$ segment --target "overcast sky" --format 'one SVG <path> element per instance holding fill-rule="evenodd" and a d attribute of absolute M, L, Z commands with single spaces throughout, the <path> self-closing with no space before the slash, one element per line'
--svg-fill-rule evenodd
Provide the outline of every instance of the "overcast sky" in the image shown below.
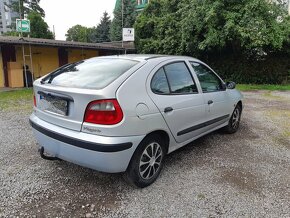
<path fill-rule="evenodd" d="M 112 14 L 115 4 L 115 0 L 81 0 L 77 1 L 69 0 L 41 0 L 40 5 L 44 10 L 46 14 L 45 19 L 49 26 L 52 32 L 53 28 L 53 24 L 55 27 L 56 39 L 61 40 L 65 40 L 65 35 L 68 29 L 76 24 L 80 24 L 84 26 L 91 27 L 96 26 L 100 20 L 102 16 L 104 11 L 107 11 L 112 19 Z"/>

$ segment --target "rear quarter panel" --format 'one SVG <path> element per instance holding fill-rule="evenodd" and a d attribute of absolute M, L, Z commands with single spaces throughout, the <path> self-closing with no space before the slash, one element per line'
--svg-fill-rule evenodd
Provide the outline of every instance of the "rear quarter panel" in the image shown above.
<path fill-rule="evenodd" d="M 156 130 L 163 130 L 168 132 L 167 126 L 163 118 L 158 109 L 149 97 L 146 90 L 146 80 L 149 74 L 152 69 L 152 64 L 147 63 L 141 69 L 136 72 L 128 79 L 123 83 L 117 91 L 116 95 L 119 102 L 123 110 L 124 114 L 124 118 L 123 123 L 121 129 L 117 130 L 123 134 L 128 135 L 145 135 Z"/>

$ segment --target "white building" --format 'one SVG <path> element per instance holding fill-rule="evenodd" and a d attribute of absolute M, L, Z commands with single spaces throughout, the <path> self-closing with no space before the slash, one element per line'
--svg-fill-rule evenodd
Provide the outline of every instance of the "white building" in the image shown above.
<path fill-rule="evenodd" d="M 17 12 L 13 12 L 8 6 L 12 4 L 10 3 L 13 1 L 18 1 L 16 0 L 0 0 L 0 35 L 9 31 L 11 31 L 11 27 L 15 25 L 15 18 L 19 17 Z"/>
<path fill-rule="evenodd" d="M 283 4 L 286 8 L 287 9 L 289 16 L 290 14 L 290 0 L 270 0 L 270 2 L 274 2 Z"/>

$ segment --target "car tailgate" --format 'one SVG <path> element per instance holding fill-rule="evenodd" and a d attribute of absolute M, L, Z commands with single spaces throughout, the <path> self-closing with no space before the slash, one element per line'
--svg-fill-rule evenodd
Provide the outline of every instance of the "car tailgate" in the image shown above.
<path fill-rule="evenodd" d="M 34 107 L 34 111 L 35 115 L 41 119 L 58 126 L 73 130 L 80 131 L 82 126 L 83 121 L 86 108 L 88 104 L 92 101 L 104 98 L 102 90 L 96 90 L 73 88 L 69 88 L 53 86 L 49 84 L 34 83 L 34 94 L 36 101 L 36 107 Z"/>

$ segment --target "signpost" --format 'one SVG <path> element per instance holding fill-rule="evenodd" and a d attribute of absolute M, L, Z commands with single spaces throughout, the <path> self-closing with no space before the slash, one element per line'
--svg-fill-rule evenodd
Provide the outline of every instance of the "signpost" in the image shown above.
<path fill-rule="evenodd" d="M 21 19 L 16 19 L 16 30 L 17 32 L 26 33 L 30 33 L 30 22 L 29 20 Z"/>
<path fill-rule="evenodd" d="M 130 41 L 128 42 L 132 41 L 131 42 L 135 40 L 134 37 L 135 36 L 134 32 L 134 28 L 123 28 L 123 41 Z"/>
<path fill-rule="evenodd" d="M 25 52 L 25 48 L 23 43 L 22 45 L 23 61 L 23 65 L 24 73 L 25 77 L 26 87 L 28 87 L 27 68 L 26 61 L 26 57 L 28 57 L 30 58 L 31 72 L 33 77 L 31 78 L 34 79 L 33 69 L 32 56 L 31 47 L 29 43 L 29 55 L 26 55 Z M 16 19 L 16 31 L 19 32 L 21 37 L 23 37 L 23 33 L 30 33 L 30 20 L 22 19 Z M 29 38 L 29 35 L 28 36 Z"/>

